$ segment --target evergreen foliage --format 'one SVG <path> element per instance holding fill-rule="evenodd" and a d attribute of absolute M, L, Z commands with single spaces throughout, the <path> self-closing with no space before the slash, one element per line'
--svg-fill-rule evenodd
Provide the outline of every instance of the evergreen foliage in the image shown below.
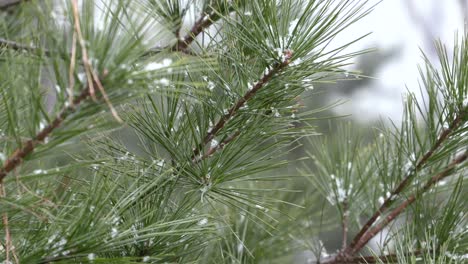
<path fill-rule="evenodd" d="M 11 5 L 0 15 L 0 216 L 0 258 L 5 263 L 401 263 L 462 263 L 466 261 L 468 244 L 466 188 L 468 144 L 468 35 L 456 40 L 453 49 L 438 44 L 440 63 L 434 66 L 427 59 L 421 68 L 420 96 L 410 93 L 404 99 L 405 110 L 402 124 L 381 122 L 372 139 L 365 138 L 361 130 L 343 121 L 330 136 L 318 135 L 313 125 L 318 113 L 331 107 L 325 105 L 303 106 L 301 96 L 314 95 L 314 84 L 331 82 L 349 74 L 342 69 L 355 57 L 365 52 L 346 52 L 347 48 L 364 36 L 338 47 L 332 42 L 339 34 L 371 11 L 373 7 L 367 0 L 137 0 L 133 1 L 115 0 L 22 1 L 19 5 Z M 327 231 L 341 229 L 341 244 L 335 253 L 327 252 L 322 241 Z M 370 241 L 380 237 L 378 248 L 369 247 Z M 290 157 L 304 149 L 306 153 L 298 158 Z"/>

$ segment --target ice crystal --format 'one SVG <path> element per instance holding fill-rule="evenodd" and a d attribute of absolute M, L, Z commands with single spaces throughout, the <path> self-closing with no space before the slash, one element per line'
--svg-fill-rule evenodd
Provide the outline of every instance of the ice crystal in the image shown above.
<path fill-rule="evenodd" d="M 170 80 L 166 78 L 161 78 L 159 81 L 159 83 L 165 86 L 168 86 L 170 84 Z"/>
<path fill-rule="evenodd" d="M 214 139 L 212 141 L 211 139 L 210 147 L 213 148 L 217 147 L 218 145 L 218 141 Z"/>
<path fill-rule="evenodd" d="M 243 243 L 241 242 L 239 242 L 237 246 L 237 250 L 238 254 L 242 254 L 244 247 Z"/>
<path fill-rule="evenodd" d="M 297 17 L 296 19 L 292 20 L 289 25 L 288 32 L 288 36 L 291 37 L 292 37 L 294 30 L 296 30 L 299 20 Z"/>
<path fill-rule="evenodd" d="M 149 63 L 145 68 L 146 71 L 152 71 L 167 67 L 171 65 L 172 64 L 172 60 L 168 58 L 164 58 L 161 63 L 153 62 Z"/>
<path fill-rule="evenodd" d="M 349 193 L 353 186 L 349 186 L 349 190 L 346 190 L 344 186 L 343 181 L 342 179 L 338 178 L 333 174 L 331 174 L 330 177 L 333 181 L 330 185 L 331 185 L 331 189 L 334 190 L 327 196 L 327 200 L 331 203 L 330 204 L 334 205 L 337 203 L 335 202 L 341 203 L 345 201 L 348 196 Z"/>
<path fill-rule="evenodd" d="M 208 223 L 208 219 L 206 218 L 201 219 L 197 224 L 200 226 L 203 226 L 207 224 Z"/>
<path fill-rule="evenodd" d="M 215 85 L 212 81 L 208 81 L 207 87 L 211 92 L 215 87 Z"/>
<path fill-rule="evenodd" d="M 382 196 L 378 198 L 379 203 L 382 205 L 385 201 L 384 196 L 383 198 Z"/>
<path fill-rule="evenodd" d="M 37 169 L 33 171 L 33 174 L 37 174 L 35 175 L 45 173 L 45 170 L 39 169 Z"/>
<path fill-rule="evenodd" d="M 113 238 L 117 237 L 118 233 L 118 229 L 116 227 L 112 227 L 111 232 L 111 237 Z"/>

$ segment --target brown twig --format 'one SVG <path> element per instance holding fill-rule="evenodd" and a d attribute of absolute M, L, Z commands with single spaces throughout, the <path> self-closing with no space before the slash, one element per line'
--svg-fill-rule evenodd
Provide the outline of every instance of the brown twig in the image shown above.
<path fill-rule="evenodd" d="M 14 260 L 15 258 L 15 263 L 19 263 L 15 250 L 11 237 L 8 218 L 8 215 L 5 211 L 2 216 L 2 220 L 5 234 L 5 243 L 6 259 L 6 263 L 11 263 L 10 260 L 10 252 L 12 253 Z M 6 192 L 4 184 L 0 181 L 0 197 L 3 197 L 2 198 L 6 196 Z"/>
<path fill-rule="evenodd" d="M 38 133 L 34 138 L 28 140 L 15 150 L 4 163 L 0 170 L 0 184 L 7 175 L 10 172 L 18 166 L 26 156 L 33 152 L 36 146 L 45 140 L 56 128 L 60 127 L 66 117 L 75 111 L 75 109 L 73 106 L 67 105 L 60 111 L 55 119 L 47 126 L 40 131 Z M 73 105 L 76 106 L 83 102 L 90 95 L 88 87 L 85 87 L 79 96 L 74 99 Z"/>
<path fill-rule="evenodd" d="M 280 72 L 289 65 L 292 56 L 292 52 L 287 49 L 284 53 L 284 59 L 282 62 L 278 63 L 272 67 L 272 69 L 267 72 L 257 81 L 253 87 L 249 90 L 229 109 L 228 113 L 222 116 L 218 122 L 208 131 L 202 142 L 198 148 L 194 149 L 193 159 L 200 154 L 202 148 L 212 140 L 217 134 L 226 124 L 237 112 L 247 101 L 254 97 L 254 95 L 268 83 L 274 76 Z"/>
<path fill-rule="evenodd" d="M 378 256 L 355 256 L 349 257 L 345 260 L 342 260 L 333 262 L 333 263 L 338 264 L 357 264 L 364 263 L 368 264 L 373 263 L 392 263 L 397 262 L 399 256 L 402 255 L 410 256 L 414 255 L 417 256 L 424 254 L 424 251 L 420 250 L 415 250 L 415 251 L 402 254 L 390 254 Z M 331 263 L 326 260 L 323 262 L 319 262 L 322 264 Z"/>
<path fill-rule="evenodd" d="M 188 47 L 195 39 L 198 35 L 213 24 L 218 20 L 220 19 L 220 16 L 215 13 L 208 14 L 204 13 L 194 24 L 190 31 L 182 38 L 178 38 L 177 42 L 172 49 L 174 51 L 188 52 Z"/>
<path fill-rule="evenodd" d="M 7 10 L 13 7 L 23 3 L 24 2 L 29 1 L 27 0 L 2 0 L 4 1 L 0 1 L 0 10 Z"/>
<path fill-rule="evenodd" d="M 46 49 L 41 49 L 35 46 L 29 45 L 24 44 L 9 40 L 2 38 L 0 38 L 0 48 L 6 48 L 18 51 L 22 51 L 35 52 L 43 52 L 44 54 L 49 56 L 51 52 Z"/>
<path fill-rule="evenodd" d="M 81 31 L 78 4 L 77 0 L 71 0 L 72 4 L 74 20 L 74 28 L 79 42 L 81 47 L 82 58 L 88 82 L 90 93 L 91 98 L 96 101 L 94 85 L 96 85 L 101 93 L 104 100 L 110 109 L 113 116 L 119 123 L 123 123 L 122 119 L 119 116 L 108 97 L 106 92 L 99 79 L 93 68 L 89 58 L 86 46 L 86 43 Z"/>
<path fill-rule="evenodd" d="M 86 43 L 81 31 L 79 13 L 77 0 L 71 0 L 73 12 L 74 22 L 74 29 L 81 47 L 82 58 L 83 66 L 84 66 L 87 79 L 89 87 L 90 93 L 91 98 L 95 101 L 96 101 L 94 85 L 93 78 L 92 73 L 93 75 L 93 70 L 91 66 L 91 64 L 89 60 L 86 45 Z"/>
<path fill-rule="evenodd" d="M 449 136 L 452 132 L 460 126 L 463 122 L 464 117 L 467 113 L 463 113 L 458 115 L 449 126 L 449 128 L 443 130 L 434 144 L 429 151 L 427 151 L 416 165 L 413 170 L 411 170 L 395 189 L 392 191 L 390 196 L 386 198 L 384 202 L 381 206 L 364 225 L 347 248 L 345 249 L 344 253 L 348 254 L 353 251 L 355 246 L 362 237 L 371 227 L 380 216 L 392 205 L 395 200 L 395 197 L 401 193 L 410 182 L 417 172 L 424 166 L 434 153 L 442 144 Z"/>
<path fill-rule="evenodd" d="M 348 208 L 348 202 L 346 198 L 342 203 L 342 211 L 343 209 L 342 218 L 342 250 L 345 250 L 347 246 L 348 232 L 349 213 Z"/>
<path fill-rule="evenodd" d="M 209 148 L 207 152 L 201 156 L 193 158 L 192 161 L 193 163 L 197 163 L 209 157 L 218 151 L 223 149 L 225 146 L 231 142 L 240 135 L 240 131 L 237 131 L 231 135 L 220 143 L 215 146 Z"/>
<path fill-rule="evenodd" d="M 426 192 L 431 188 L 437 183 L 451 174 L 451 173 L 458 164 L 460 164 L 466 160 L 468 156 L 468 151 L 465 152 L 456 157 L 443 171 L 436 175 L 431 178 L 417 193 L 412 195 L 405 201 L 397 207 L 390 212 L 378 225 L 371 229 L 363 236 L 361 238 L 352 249 L 351 254 L 355 253 L 365 246 L 369 240 L 377 234 L 404 211 L 407 207 L 416 201 L 416 199 Z"/>
<path fill-rule="evenodd" d="M 75 82 L 74 75 L 76 60 L 76 44 L 77 40 L 76 31 L 73 32 L 72 41 L 72 45 L 70 62 L 69 73 L 69 85 L 68 89 L 69 95 L 69 103 L 72 107 L 73 106 L 74 88 Z"/>

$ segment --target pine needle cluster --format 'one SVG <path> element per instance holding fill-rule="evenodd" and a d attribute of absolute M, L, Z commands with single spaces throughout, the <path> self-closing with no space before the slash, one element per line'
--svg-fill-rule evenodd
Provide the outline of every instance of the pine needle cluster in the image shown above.
<path fill-rule="evenodd" d="M 334 41 L 339 34 L 372 11 L 373 4 L 365 0 L 134 0 L 66 0 L 60 1 L 21 1 L 2 10 L 0 16 L 0 150 L 0 259 L 5 263 L 360 263 L 462 263 L 467 259 L 466 176 L 468 141 L 468 39 L 466 35 L 456 42 L 451 54 L 442 44 L 438 45 L 440 64 L 432 65 L 427 58 L 421 69 L 420 97 L 409 92 L 404 101 L 405 111 L 402 124 L 380 125 L 371 141 L 350 124 L 340 125 L 330 137 L 319 136 L 313 125 L 318 113 L 327 109 L 327 105 L 303 106 L 302 95 L 317 96 L 314 85 L 339 79 L 348 74 L 343 68 L 355 57 L 365 52 L 346 52 L 351 45 L 365 36 L 359 36 L 353 41 L 338 46 Z M 340 246 L 336 252 L 327 251 L 322 241 L 324 232 L 340 229 Z M 368 246 L 377 236 L 382 238 L 377 248 Z M 290 158 L 302 150 L 301 158 Z"/>

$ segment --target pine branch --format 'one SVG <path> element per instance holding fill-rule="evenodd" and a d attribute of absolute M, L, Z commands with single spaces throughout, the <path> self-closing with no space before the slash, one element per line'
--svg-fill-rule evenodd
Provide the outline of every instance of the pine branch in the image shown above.
<path fill-rule="evenodd" d="M 390 212 L 384 220 L 379 224 L 367 232 L 362 236 L 351 250 L 351 254 L 355 253 L 365 246 L 370 239 L 371 239 L 381 231 L 392 221 L 403 212 L 403 211 L 437 183 L 449 176 L 456 166 L 464 162 L 468 157 L 468 150 L 463 153 L 457 156 L 443 171 L 436 175 L 431 178 L 417 193 L 412 195 L 405 201 L 396 208 Z"/>
<path fill-rule="evenodd" d="M 222 17 L 217 14 L 213 12 L 210 14 L 206 14 L 199 18 L 194 24 L 190 31 L 182 38 L 178 38 L 178 40 L 176 44 L 172 48 L 173 51 L 180 51 L 186 53 L 188 53 L 188 46 L 195 40 L 198 35 L 217 21 Z"/>
<path fill-rule="evenodd" d="M 398 259 L 401 255 L 410 256 L 414 255 L 417 256 L 424 254 L 424 251 L 420 250 L 414 250 L 416 251 L 400 254 L 390 254 L 378 256 L 357 256 L 349 257 L 344 260 L 341 260 L 337 262 L 333 262 L 333 263 L 340 264 L 350 264 L 369 263 L 367 264 L 374 263 L 394 263 L 398 261 Z M 321 264 L 325 264 L 330 262 L 324 261 L 326 262 L 320 262 Z"/>
<path fill-rule="evenodd" d="M 40 48 L 35 46 L 29 45 L 24 44 L 9 40 L 8 39 L 0 38 L 0 48 L 5 48 L 14 50 L 19 51 L 25 51 L 29 52 L 36 53 L 38 52 L 43 53 L 48 56 L 52 55 L 51 54 L 49 50 Z"/>
<path fill-rule="evenodd" d="M 0 184 L 8 173 L 16 168 L 28 154 L 32 153 L 37 145 L 44 141 L 53 131 L 60 126 L 65 118 L 76 110 L 74 105 L 78 105 L 83 101 L 92 95 L 88 85 L 79 96 L 72 101 L 72 103 L 62 109 L 54 120 L 46 127 L 42 130 L 32 139 L 26 141 L 21 148 L 16 149 L 5 162 L 0 170 Z M 213 13 L 214 14 L 202 16 L 194 25 L 191 30 L 183 39 L 178 41 L 176 45 L 171 49 L 186 52 L 187 52 L 188 45 L 194 41 L 196 36 L 220 18 L 220 16 Z M 41 51 L 47 55 L 51 55 L 50 51 L 33 46 L 29 46 L 2 38 L 0 38 L 0 47 L 9 48 L 15 50 L 25 50 L 31 52 L 36 52 Z M 221 146 L 213 149 L 204 156 L 203 159 L 211 155 L 222 147 Z M 100 81 L 96 78 L 92 78 L 95 80 L 90 82 L 91 86 L 97 85 L 100 88 Z M 233 137 L 224 142 L 224 145 L 233 140 L 239 134 L 235 133 Z M 277 72 L 271 71 L 272 75 Z M 289 57 L 287 61 L 289 62 Z M 272 77 L 271 75 L 268 79 Z"/>
<path fill-rule="evenodd" d="M 178 51 L 190 54 L 192 53 L 188 50 L 188 46 L 196 39 L 196 37 L 206 29 L 218 21 L 221 17 L 218 13 L 212 12 L 211 14 L 207 14 L 199 18 L 194 24 L 191 29 L 183 38 L 179 38 L 180 27 L 176 29 L 176 35 L 178 39 L 177 43 L 171 47 L 167 46 L 165 47 L 153 48 L 143 54 L 142 58 L 143 57 L 162 52 L 163 51 L 169 49 L 173 51 Z M 22 50 L 30 52 L 36 52 L 40 51 L 49 57 L 52 54 L 49 50 L 33 46 L 30 46 L 10 40 L 2 38 L 0 38 L 0 47 L 2 47 L 20 51 Z"/>
<path fill-rule="evenodd" d="M 30 1 L 28 0 L 0 0 L 0 10 L 6 10 L 13 7 L 18 5 L 24 2 Z"/>
<path fill-rule="evenodd" d="M 364 235 L 381 215 L 394 203 L 394 198 L 402 192 L 416 174 L 428 161 L 439 147 L 447 140 L 451 133 L 463 124 L 463 121 L 466 115 L 466 111 L 456 117 L 446 130 L 444 129 L 430 150 L 425 153 L 421 159 L 417 164 L 413 170 L 404 178 L 396 188 L 392 191 L 390 196 L 386 198 L 384 202 L 381 206 L 372 216 L 361 229 L 357 235 L 356 235 L 351 243 L 344 252 L 346 254 L 353 252 L 356 245 Z"/>
<path fill-rule="evenodd" d="M 406 209 L 426 192 L 430 190 L 434 185 L 452 174 L 453 170 L 460 164 L 467 160 L 468 156 L 468 149 L 465 152 L 455 157 L 444 170 L 431 178 L 417 193 L 412 195 L 406 200 L 388 214 L 383 221 L 373 228 L 369 230 L 352 246 L 351 245 L 344 251 L 342 251 L 336 255 L 320 263 L 325 264 L 352 263 L 367 263 L 365 262 L 350 262 L 351 260 L 359 257 L 351 256 L 361 249 L 374 237 L 380 232 Z M 381 256 L 380 259 L 386 256 Z"/>
<path fill-rule="evenodd" d="M 343 200 L 342 207 L 343 212 L 342 215 L 342 250 L 345 250 L 347 246 L 348 232 L 349 213 L 348 202 L 346 198 L 344 202 Z"/>
<path fill-rule="evenodd" d="M 8 215 L 5 211 L 2 216 L 2 221 L 5 234 L 5 244 L 4 249 L 5 247 L 6 262 L 11 263 L 9 254 L 12 253 L 14 260 L 15 258 L 15 263 L 19 263 L 17 255 L 14 247 L 12 242 L 9 224 L 9 220 Z M 4 184 L 0 181 L 0 198 L 4 198 L 6 196 L 6 192 Z"/>
<path fill-rule="evenodd" d="M 78 106 L 90 96 L 89 88 L 87 87 L 83 89 L 80 95 L 73 100 L 73 105 L 68 105 L 64 106 L 53 121 L 47 126 L 37 133 L 35 137 L 24 142 L 22 147 L 18 147 L 9 157 L 4 163 L 0 170 L 0 183 L 2 183 L 4 178 L 13 170 L 20 165 L 20 164 L 26 156 L 33 152 L 37 145 L 41 143 L 56 129 L 60 127 L 65 119 L 71 114 L 76 111 L 76 106 Z"/>
<path fill-rule="evenodd" d="M 229 110 L 228 113 L 221 117 L 214 127 L 209 130 L 204 138 L 202 143 L 199 147 L 194 150 L 193 158 L 200 154 L 201 149 L 213 139 L 217 134 L 226 124 L 229 120 L 235 116 L 240 108 L 245 105 L 245 103 L 255 96 L 255 94 L 267 84 L 275 75 L 283 70 L 289 65 L 292 56 L 292 52 L 287 49 L 284 53 L 284 58 L 282 62 L 278 63 L 272 67 L 270 71 L 266 72 L 255 84 L 252 88 L 246 92 L 244 96 L 239 99 Z"/>
<path fill-rule="evenodd" d="M 237 131 L 231 135 L 220 143 L 215 146 L 210 148 L 202 157 L 195 158 L 191 161 L 194 163 L 197 163 L 209 157 L 218 151 L 223 149 L 225 145 L 229 144 L 231 142 L 240 135 L 240 131 Z"/>

